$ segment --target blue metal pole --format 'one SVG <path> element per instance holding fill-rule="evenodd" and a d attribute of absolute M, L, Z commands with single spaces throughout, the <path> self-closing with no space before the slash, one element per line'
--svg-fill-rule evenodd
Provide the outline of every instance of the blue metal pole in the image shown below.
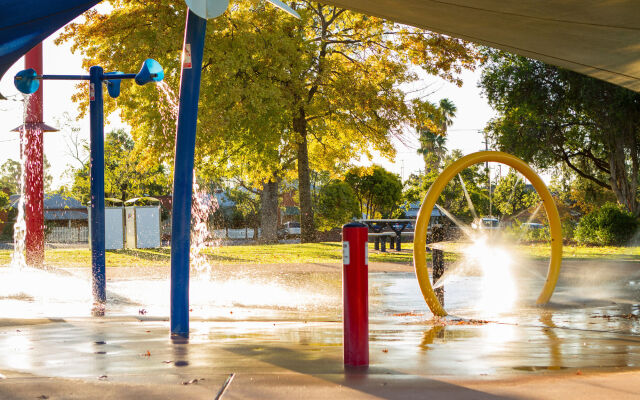
<path fill-rule="evenodd" d="M 105 217 L 104 172 L 104 134 L 103 111 L 103 90 L 102 86 L 103 70 L 100 66 L 92 66 L 90 70 L 90 181 L 91 203 L 91 219 L 90 223 L 91 235 L 92 267 L 92 274 L 93 278 L 92 286 L 95 303 L 106 303 L 105 262 Z"/>
<path fill-rule="evenodd" d="M 186 26 L 183 47 L 183 58 L 181 74 L 179 111 L 176 138 L 172 215 L 171 276 L 171 332 L 172 336 L 189 337 L 189 266 L 191 211 L 193 176 L 198 106 L 202 61 L 206 28 L 206 19 L 200 18 L 189 9 L 186 21 Z"/>

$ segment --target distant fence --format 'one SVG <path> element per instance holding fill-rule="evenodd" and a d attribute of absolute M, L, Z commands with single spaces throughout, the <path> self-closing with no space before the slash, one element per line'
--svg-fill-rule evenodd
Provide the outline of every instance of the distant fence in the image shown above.
<path fill-rule="evenodd" d="M 251 228 L 243 228 L 239 229 L 217 229 L 212 231 L 211 234 L 214 237 L 220 239 L 253 239 L 255 236 L 255 230 Z M 258 236 L 260 233 L 260 229 L 258 229 Z"/>
<path fill-rule="evenodd" d="M 88 234 L 88 227 L 50 227 L 46 235 L 46 242 L 51 243 L 87 243 L 89 235 Z"/>

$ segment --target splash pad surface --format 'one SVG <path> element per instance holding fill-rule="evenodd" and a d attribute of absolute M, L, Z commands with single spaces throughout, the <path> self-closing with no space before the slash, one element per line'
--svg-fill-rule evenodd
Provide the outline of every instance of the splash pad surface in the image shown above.
<path fill-rule="evenodd" d="M 0 398 L 21 393 L 16 383 L 23 379 L 55 379 L 57 383 L 51 394 L 66 387 L 105 390 L 120 390 L 113 398 L 127 398 L 134 387 L 156 398 L 212 398 L 230 373 L 238 374 L 224 398 L 324 398 L 332 393 L 347 398 L 409 398 L 427 393 L 455 394 L 459 398 L 481 398 L 492 393 L 505 393 L 504 381 L 514 392 L 531 390 L 528 379 L 572 385 L 576 379 L 616 379 L 621 375 L 601 373 L 615 371 L 634 371 L 640 363 L 640 326 L 637 302 L 640 291 L 640 273 L 635 262 L 605 262 L 567 261 L 552 303 L 543 309 L 535 306 L 536 293 L 546 268 L 546 262 L 534 262 L 514 270 L 519 294 L 518 301 L 492 314 L 478 307 L 484 292 L 478 275 L 461 276 L 447 284 L 446 299 L 451 318 L 435 319 L 425 306 L 410 265 L 373 264 L 370 268 L 370 311 L 371 365 L 366 376 L 345 375 L 342 363 L 342 344 L 340 264 L 222 266 L 213 271 L 216 281 L 192 280 L 192 332 L 189 342 L 172 342 L 166 335 L 168 326 L 167 268 L 115 268 L 108 270 L 107 317 L 92 317 L 82 293 L 53 295 L 62 279 L 73 279 L 89 288 L 88 268 L 41 272 L 52 289 L 48 293 L 44 284 L 29 292 L 8 294 L 6 285 L 0 295 L 0 355 L 0 373 L 9 378 L 0 381 Z M 0 282 L 9 282 L 10 268 L 0 268 Z M 37 283 L 37 275 L 21 275 Z M 544 383 L 536 392 L 544 399 Z M 182 386 L 195 378 L 205 380 Z"/>

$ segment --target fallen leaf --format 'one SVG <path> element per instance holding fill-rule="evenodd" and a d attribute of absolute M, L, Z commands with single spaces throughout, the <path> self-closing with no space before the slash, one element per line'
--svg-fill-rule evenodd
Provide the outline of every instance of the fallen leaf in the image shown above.
<path fill-rule="evenodd" d="M 203 381 L 205 379 L 203 378 L 195 378 L 188 381 L 183 381 L 182 384 L 183 385 L 197 384 L 199 381 Z"/>
<path fill-rule="evenodd" d="M 152 356 L 151 355 L 150 351 L 148 350 L 147 349 L 146 356 L 148 357 Z"/>
<path fill-rule="evenodd" d="M 421 316 L 424 314 L 420 314 L 411 312 L 406 312 L 402 313 L 397 313 L 392 315 L 395 316 L 402 317 L 405 316 Z"/>
<path fill-rule="evenodd" d="M 582 375 L 582 373 L 579 369 L 576 373 L 576 375 Z"/>
<path fill-rule="evenodd" d="M 387 349 L 383 349 L 382 352 L 384 353 L 388 353 L 389 350 Z"/>

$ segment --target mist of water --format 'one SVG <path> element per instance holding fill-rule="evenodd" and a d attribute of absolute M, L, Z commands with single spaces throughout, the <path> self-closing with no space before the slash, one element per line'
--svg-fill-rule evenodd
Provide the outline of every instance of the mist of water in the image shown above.
<path fill-rule="evenodd" d="M 13 228 L 14 248 L 11 259 L 11 268 L 21 269 L 26 267 L 25 249 L 26 231 L 25 205 L 26 199 L 25 187 L 26 185 L 27 145 L 27 133 L 24 123 L 26 122 L 30 95 L 23 95 L 23 128 L 20 134 L 20 187 L 16 221 Z"/>
<path fill-rule="evenodd" d="M 194 170 L 193 187 L 193 192 L 191 212 L 192 213 L 191 232 L 190 263 L 199 275 L 206 279 L 211 279 L 211 267 L 203 251 L 206 247 L 215 247 L 219 246 L 219 240 L 214 240 L 209 229 L 209 218 L 219 207 L 216 197 L 206 191 L 201 189 L 197 182 Z"/>
<path fill-rule="evenodd" d="M 468 192 L 466 186 L 462 177 L 459 173 L 458 177 L 462 187 L 469 208 L 473 216 L 474 220 L 477 220 L 478 218 L 475 208 Z"/>
<path fill-rule="evenodd" d="M 20 137 L 20 187 L 19 198 L 17 206 L 17 214 L 16 221 L 13 226 L 14 232 L 13 236 L 14 240 L 14 248 L 11 259 L 11 268 L 22 269 L 26 267 L 25 250 L 26 229 L 25 208 L 25 180 L 26 136 L 26 132 L 23 130 Z"/>
<path fill-rule="evenodd" d="M 469 238 L 473 238 L 475 235 L 473 229 L 468 225 L 464 223 L 458 219 L 450 212 L 443 207 L 436 204 L 436 207 L 448 218 Z"/>
<path fill-rule="evenodd" d="M 175 136 L 179 110 L 179 101 L 178 97 L 171 87 L 164 81 L 160 81 L 155 86 L 159 94 L 159 98 L 158 107 L 161 118 L 161 128 L 165 138 L 171 138 Z M 173 150 L 173 140 L 164 139 L 163 142 L 166 147 L 166 151 L 170 154 Z"/>

